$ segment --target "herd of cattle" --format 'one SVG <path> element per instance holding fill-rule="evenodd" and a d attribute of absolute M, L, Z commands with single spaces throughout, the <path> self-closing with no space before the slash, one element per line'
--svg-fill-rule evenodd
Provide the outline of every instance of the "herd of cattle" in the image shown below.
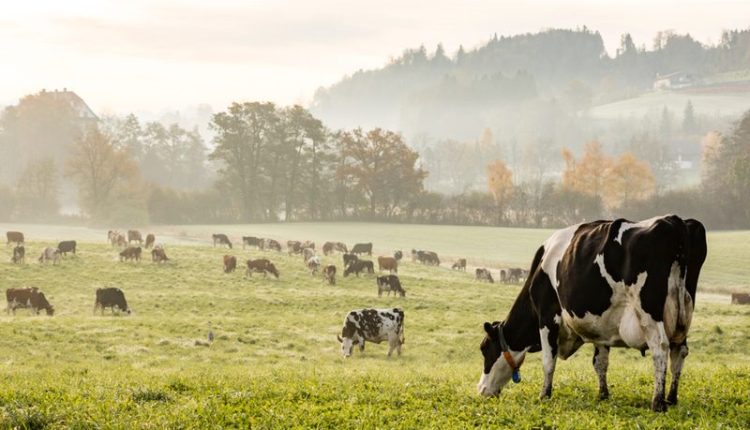
<path fill-rule="evenodd" d="M 610 347 L 628 347 L 653 353 L 655 381 L 651 409 L 660 411 L 677 402 L 677 391 L 684 360 L 688 354 L 687 337 L 695 302 L 698 278 L 707 254 L 705 227 L 699 222 L 670 215 L 634 223 L 622 219 L 579 224 L 555 232 L 538 250 L 528 271 L 515 268 L 499 271 L 500 282 L 525 282 L 504 321 L 484 322 L 484 338 L 480 346 L 485 365 L 477 387 L 480 395 L 496 396 L 510 380 L 520 382 L 520 368 L 528 353 L 542 351 L 544 380 L 540 397 L 551 397 L 556 358 L 570 358 L 585 342 L 594 344 L 593 366 L 599 378 L 599 398 L 609 397 L 606 377 Z M 350 311 L 345 318 L 339 339 L 342 355 L 349 357 L 355 345 L 363 352 L 366 342 L 389 342 L 388 357 L 394 350 L 400 355 L 404 341 L 404 312 L 401 308 L 368 309 Z M 325 242 L 322 254 L 342 253 L 345 277 L 351 274 L 374 273 L 374 261 L 361 258 L 372 255 L 372 243 L 357 244 L 350 250 L 340 242 Z M 320 271 L 329 283 L 335 284 L 336 265 L 322 267 L 314 242 L 288 241 L 287 253 L 300 256 L 313 277 Z M 389 275 L 377 277 L 378 297 L 392 292 L 403 297 L 407 295 L 396 273 L 404 253 L 397 251 L 391 256 L 377 257 L 378 269 L 389 271 Z M 52 315 L 55 310 L 37 288 L 7 289 L 8 311 L 26 307 Z M 130 312 L 123 291 L 114 288 L 96 290 L 95 310 L 109 308 Z M 110 243 L 127 248 L 120 254 L 123 259 L 140 259 L 140 247 L 130 247 L 133 241 L 141 243 L 140 233 L 126 236 L 110 231 Z M 246 260 L 246 277 L 259 273 L 280 277 L 279 271 L 269 259 Z M 281 245 L 275 240 L 243 236 L 242 245 L 281 252 Z M 414 249 L 412 259 L 426 265 L 440 265 L 437 253 Z M 46 248 L 39 260 L 55 259 L 68 250 L 75 253 L 75 241 L 72 247 Z M 237 258 L 226 254 L 223 259 L 225 273 L 236 270 Z M 224 245 L 231 249 L 233 244 L 225 234 L 214 234 L 214 246 Z M 476 268 L 477 279 L 495 282 L 489 269 Z M 23 246 L 23 234 L 9 231 L 7 241 Z M 666 396 L 665 385 L 668 360 L 671 361 L 672 385 Z M 460 259 L 453 264 L 453 269 L 466 271 L 466 259 Z M 154 236 L 148 235 L 145 246 L 153 246 L 163 254 L 163 247 L 154 246 Z M 741 303 L 749 299 L 744 295 L 733 295 L 732 300 Z"/>

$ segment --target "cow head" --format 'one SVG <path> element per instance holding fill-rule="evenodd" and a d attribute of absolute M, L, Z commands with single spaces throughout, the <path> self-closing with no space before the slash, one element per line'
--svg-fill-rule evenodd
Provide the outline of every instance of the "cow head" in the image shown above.
<path fill-rule="evenodd" d="M 342 355 L 346 358 L 350 357 L 353 352 L 353 346 L 359 344 L 358 339 L 354 339 L 350 337 L 344 337 L 342 340 L 341 336 L 337 335 L 337 339 L 341 344 L 341 349 Z"/>
<path fill-rule="evenodd" d="M 273 274 L 276 279 L 278 279 L 280 274 L 279 273 L 279 272 L 273 263 L 269 263 L 267 269 L 267 271 Z"/>
<path fill-rule="evenodd" d="M 52 305 L 48 304 L 45 310 L 46 310 L 46 314 L 49 316 L 53 316 L 54 314 L 54 308 Z"/>
<path fill-rule="evenodd" d="M 484 328 L 486 335 L 481 344 L 480 349 L 483 355 L 484 361 L 484 367 L 477 387 L 479 394 L 486 396 L 492 396 L 499 395 L 502 389 L 508 382 L 511 378 L 513 374 L 513 370 L 505 359 L 503 359 L 503 349 L 507 349 L 502 331 L 504 325 L 500 322 L 489 323 L 485 321 Z"/>

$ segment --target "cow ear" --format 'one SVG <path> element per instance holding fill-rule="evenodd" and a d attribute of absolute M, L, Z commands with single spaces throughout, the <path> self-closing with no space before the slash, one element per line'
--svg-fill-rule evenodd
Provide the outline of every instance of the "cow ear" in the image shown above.
<path fill-rule="evenodd" d="M 484 329 L 488 336 L 493 337 L 494 337 L 495 333 L 495 332 L 494 328 L 492 324 L 488 322 L 485 322 L 484 325 Z"/>

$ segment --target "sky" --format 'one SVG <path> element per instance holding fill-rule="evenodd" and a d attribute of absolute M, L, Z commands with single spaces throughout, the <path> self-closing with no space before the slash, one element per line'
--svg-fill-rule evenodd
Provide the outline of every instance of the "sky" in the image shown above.
<path fill-rule="evenodd" d="M 688 33 L 703 43 L 717 43 L 723 29 L 750 28 L 750 0 L 677 1 L 639 0 L 600 1 L 514 0 L 413 1 L 253 0 L 82 0 L 48 1 L 27 0 L 2 2 L 0 12 L 0 105 L 15 103 L 23 95 L 44 89 L 73 89 L 98 113 L 158 112 L 206 103 L 220 111 L 233 101 L 269 100 L 282 104 L 309 104 L 317 88 L 327 86 L 358 70 L 378 68 L 406 49 L 424 44 L 430 52 L 441 42 L 451 55 L 462 43 L 466 49 L 482 45 L 496 32 L 499 36 L 535 32 L 548 28 L 576 28 L 584 25 L 601 33 L 608 51 L 614 53 L 622 33 L 631 32 L 637 44 L 650 48 L 656 31 L 671 29 L 679 33 Z"/>

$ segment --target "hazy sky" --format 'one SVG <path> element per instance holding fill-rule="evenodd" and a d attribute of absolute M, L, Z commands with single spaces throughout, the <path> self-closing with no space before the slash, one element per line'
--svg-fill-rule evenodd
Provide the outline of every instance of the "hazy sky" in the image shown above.
<path fill-rule="evenodd" d="M 584 25 L 601 33 L 610 52 L 616 49 L 621 33 L 630 32 L 638 45 L 644 44 L 650 48 L 655 32 L 666 29 L 689 33 L 702 42 L 717 42 L 722 29 L 750 28 L 750 0 L 611 1 L 497 0 L 428 1 L 236 0 L 179 1 L 175 0 L 89 0 L 43 1 L 4 1 L 0 9 L 0 104 L 15 103 L 20 96 L 46 88 L 73 88 L 98 112 L 156 111 L 206 103 L 221 111 L 232 100 L 270 100 L 282 103 L 308 103 L 318 86 L 329 85 L 351 72 L 380 66 L 406 48 L 425 44 L 430 52 L 441 41 L 451 55 L 462 44 L 469 49 L 485 42 L 492 34 L 505 35 L 538 31 L 545 28 L 573 28 Z"/>

